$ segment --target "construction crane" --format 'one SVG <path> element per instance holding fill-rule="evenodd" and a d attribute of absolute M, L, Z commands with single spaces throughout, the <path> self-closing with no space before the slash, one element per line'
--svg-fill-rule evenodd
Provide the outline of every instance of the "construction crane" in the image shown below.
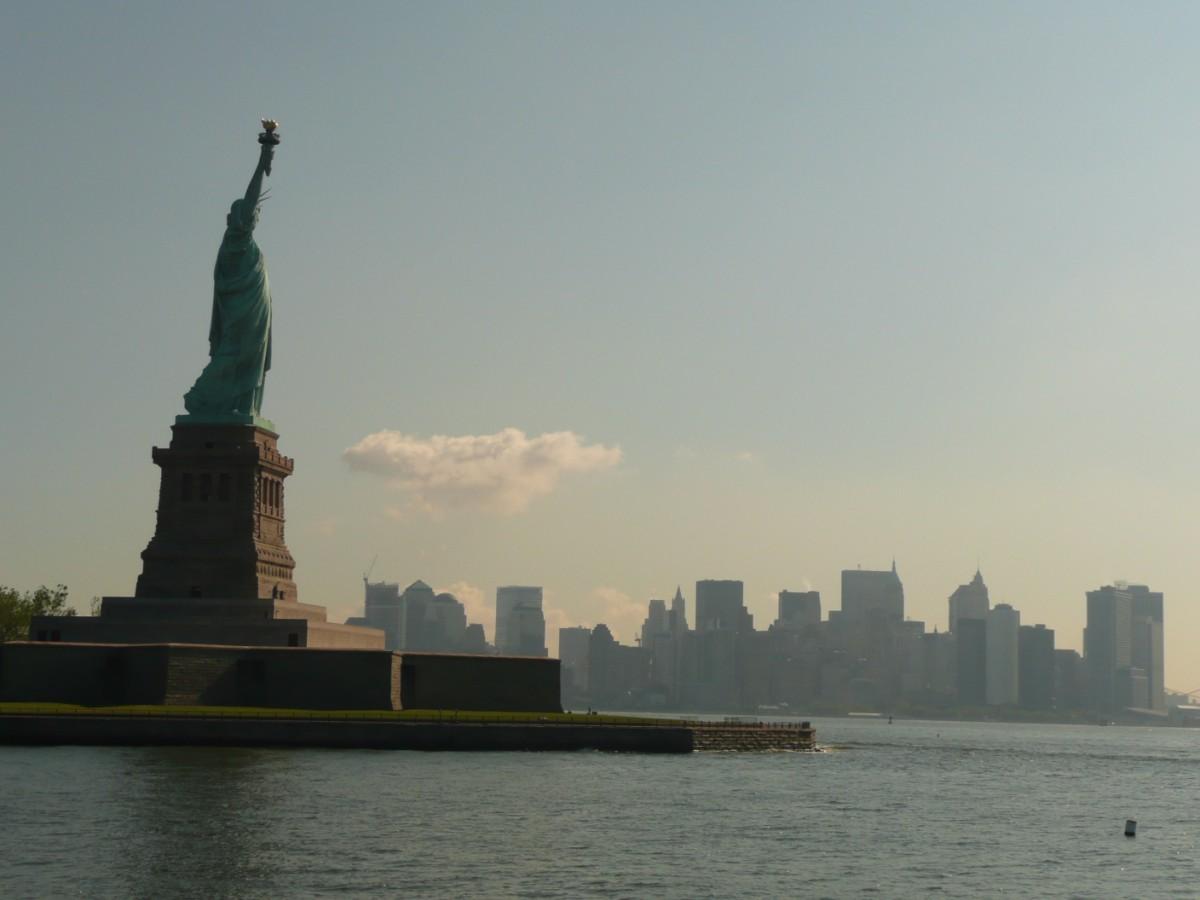
<path fill-rule="evenodd" d="M 363 574 L 364 589 L 369 583 L 369 577 L 375 566 L 379 556 L 376 554 L 367 570 Z"/>

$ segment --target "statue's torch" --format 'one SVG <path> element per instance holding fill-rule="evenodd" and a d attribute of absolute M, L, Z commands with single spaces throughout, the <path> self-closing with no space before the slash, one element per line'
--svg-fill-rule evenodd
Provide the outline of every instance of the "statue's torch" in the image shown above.
<path fill-rule="evenodd" d="M 280 143 L 280 138 L 276 131 L 278 127 L 278 121 L 271 119 L 262 119 L 261 121 L 264 131 L 259 134 L 258 141 L 263 146 L 263 150 L 266 161 L 264 171 L 267 176 L 271 175 L 271 162 L 273 154 L 273 148 Z"/>

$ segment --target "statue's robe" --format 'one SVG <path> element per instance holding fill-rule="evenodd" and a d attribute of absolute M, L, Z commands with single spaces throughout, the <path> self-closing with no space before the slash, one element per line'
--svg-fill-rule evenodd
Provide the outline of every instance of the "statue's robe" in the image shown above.
<path fill-rule="evenodd" d="M 210 360 L 184 399 L 188 413 L 194 415 L 260 415 L 266 373 L 271 367 L 271 299 L 264 257 L 253 238 L 253 230 L 257 221 L 257 211 L 242 199 L 233 204 L 214 270 L 214 294 L 210 332 Z"/>

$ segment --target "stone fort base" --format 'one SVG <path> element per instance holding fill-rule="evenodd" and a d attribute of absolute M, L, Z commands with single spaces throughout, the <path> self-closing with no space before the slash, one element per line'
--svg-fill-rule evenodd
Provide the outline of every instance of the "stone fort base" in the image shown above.
<path fill-rule="evenodd" d="M 31 623 L 30 639 L 39 642 L 142 644 L 218 644 L 256 646 L 384 650 L 385 632 L 367 627 L 328 623 L 324 607 L 279 599 L 258 599 L 105 597 L 99 616 L 35 617 Z"/>
<path fill-rule="evenodd" d="M 0 643 L 0 702 L 62 703 L 88 706 L 155 705 L 178 706 L 230 706 L 325 710 L 382 710 L 421 709 L 528 712 L 561 712 L 559 660 L 530 657 L 502 657 L 372 650 L 183 644 L 136 644 L 37 642 Z"/>

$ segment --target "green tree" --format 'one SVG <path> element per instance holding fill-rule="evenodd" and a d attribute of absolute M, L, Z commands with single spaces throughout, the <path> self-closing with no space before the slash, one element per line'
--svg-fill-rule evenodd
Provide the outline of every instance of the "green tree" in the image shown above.
<path fill-rule="evenodd" d="M 67 606 L 68 588 L 61 584 L 54 588 L 49 588 L 43 585 L 33 591 L 20 592 L 16 589 L 0 585 L 0 641 L 28 640 L 31 617 L 39 615 L 75 615 L 75 610 Z"/>

